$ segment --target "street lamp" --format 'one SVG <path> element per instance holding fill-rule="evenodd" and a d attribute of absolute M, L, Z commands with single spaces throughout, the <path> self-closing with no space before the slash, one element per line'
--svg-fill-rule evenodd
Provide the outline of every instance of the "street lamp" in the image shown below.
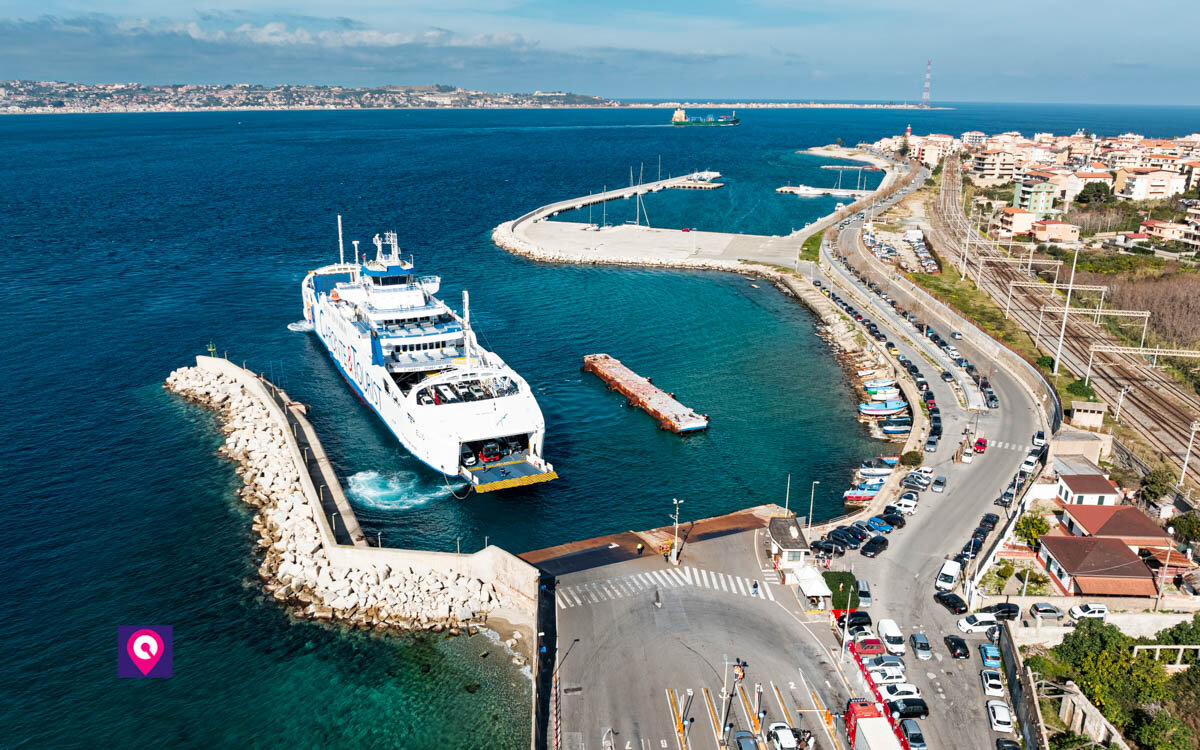
<path fill-rule="evenodd" d="M 679 506 L 685 502 L 673 497 L 674 509 L 674 533 L 671 551 L 671 563 L 678 565 L 678 534 Z"/>
<path fill-rule="evenodd" d="M 815 486 L 821 483 L 819 480 L 813 480 L 810 492 L 810 508 L 807 523 L 807 529 L 811 529 L 815 494 Z"/>
<path fill-rule="evenodd" d="M 1155 605 L 1155 612 L 1159 609 L 1166 582 L 1166 577 L 1170 562 L 1171 553 L 1174 547 L 1174 541 L 1173 537 L 1174 531 L 1174 526 L 1169 526 L 1166 530 L 1167 534 L 1171 537 L 1171 542 L 1169 546 L 1159 585 L 1159 590 Z"/>
<path fill-rule="evenodd" d="M 1200 431 L 1200 421 L 1194 421 L 1191 426 L 1188 446 L 1186 451 L 1180 478 L 1176 486 L 1178 487 L 1182 486 L 1186 473 L 1188 463 L 1190 459 L 1190 454 L 1192 449 L 1195 436 L 1197 431 Z"/>

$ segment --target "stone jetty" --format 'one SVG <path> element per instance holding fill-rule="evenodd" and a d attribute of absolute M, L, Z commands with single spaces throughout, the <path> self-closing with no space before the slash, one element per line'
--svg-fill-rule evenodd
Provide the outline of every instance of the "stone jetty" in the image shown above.
<path fill-rule="evenodd" d="M 196 367 L 175 369 L 166 380 L 165 387 L 185 398 L 218 411 L 226 437 L 220 453 L 236 462 L 244 484 L 239 493 L 243 501 L 257 510 L 253 522 L 262 558 L 258 571 L 267 593 L 301 619 L 334 620 L 356 627 L 377 629 L 450 631 L 482 625 L 492 611 L 522 608 L 504 601 L 504 594 L 491 582 L 455 571 L 408 566 L 382 556 L 399 550 L 350 548 L 351 553 L 362 553 L 360 564 L 338 565 L 329 553 L 326 520 L 319 517 L 306 493 L 285 426 L 263 399 L 267 392 L 256 395 L 237 377 Z M 369 553 L 383 553 L 373 561 Z"/>

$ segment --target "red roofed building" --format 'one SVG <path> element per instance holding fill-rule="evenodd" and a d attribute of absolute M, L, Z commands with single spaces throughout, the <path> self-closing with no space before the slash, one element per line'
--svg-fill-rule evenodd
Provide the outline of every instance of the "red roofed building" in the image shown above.
<path fill-rule="evenodd" d="M 1032 212 L 1021 208 L 1009 206 L 1001 209 L 999 220 L 1000 234 L 1005 235 L 1024 234 L 1030 232 L 1036 215 Z"/>
<path fill-rule="evenodd" d="M 1153 574 L 1143 560 L 1122 541 L 1115 538 L 1042 535 L 1038 558 L 1059 590 L 1066 595 L 1103 596 L 1156 596 L 1158 592 Z"/>
<path fill-rule="evenodd" d="M 1058 479 L 1057 497 L 1065 506 L 1078 505 L 1105 505 L 1114 506 L 1119 503 L 1121 494 L 1118 488 L 1104 476 L 1096 474 L 1061 474 Z"/>
<path fill-rule="evenodd" d="M 1171 545 L 1171 539 L 1164 531 L 1141 511 L 1131 506 L 1069 505 L 1063 511 L 1063 527 L 1074 536 L 1098 537 L 1119 539 L 1136 552 L 1143 548 L 1165 548 Z"/>
<path fill-rule="evenodd" d="M 1143 233 L 1152 238 L 1160 240 L 1164 242 L 1177 241 L 1182 241 L 1186 231 L 1188 229 L 1187 225 L 1151 219 L 1141 222 L 1140 227 Z"/>
<path fill-rule="evenodd" d="M 1063 221 L 1053 220 L 1042 220 L 1033 222 L 1032 231 L 1034 239 L 1039 242 L 1073 242 L 1078 240 L 1080 235 L 1080 227 Z"/>

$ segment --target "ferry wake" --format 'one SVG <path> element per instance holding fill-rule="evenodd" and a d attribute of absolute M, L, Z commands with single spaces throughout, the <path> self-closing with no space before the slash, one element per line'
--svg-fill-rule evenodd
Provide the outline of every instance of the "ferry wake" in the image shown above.
<path fill-rule="evenodd" d="M 435 296 L 440 287 L 440 276 L 415 274 L 412 255 L 402 259 L 395 231 L 375 236 L 376 258 L 359 262 L 356 242 L 354 263 L 341 262 L 308 272 L 301 285 L 305 322 L 310 325 L 349 385 L 371 407 L 409 453 L 449 479 L 463 479 L 479 493 L 554 480 L 558 476 L 542 456 L 545 427 L 543 416 L 529 385 L 496 354 L 480 346 L 470 323 L 468 294 L 464 290 L 461 316 Z"/>

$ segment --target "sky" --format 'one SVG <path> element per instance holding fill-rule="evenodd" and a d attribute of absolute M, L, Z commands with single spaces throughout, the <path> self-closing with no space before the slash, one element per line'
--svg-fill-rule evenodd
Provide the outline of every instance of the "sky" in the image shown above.
<path fill-rule="evenodd" d="M 563 90 L 617 98 L 919 101 L 927 59 L 933 59 L 932 101 L 1080 102 L 1120 104 L 1200 104 L 1200 63 L 1191 44 L 1170 42 L 1163 26 L 1195 29 L 1200 21 L 1200 4 L 1193 0 L 1151 0 L 1134 13 L 1127 1 L 1023 0 L 987 5 L 956 0 L 825 2 L 798 0 L 385 0 L 201 0 L 202 6 L 175 6 L 168 0 L 0 0 L 0 78 L 97 82 L 388 85 L 439 83 L 493 91 Z"/>

